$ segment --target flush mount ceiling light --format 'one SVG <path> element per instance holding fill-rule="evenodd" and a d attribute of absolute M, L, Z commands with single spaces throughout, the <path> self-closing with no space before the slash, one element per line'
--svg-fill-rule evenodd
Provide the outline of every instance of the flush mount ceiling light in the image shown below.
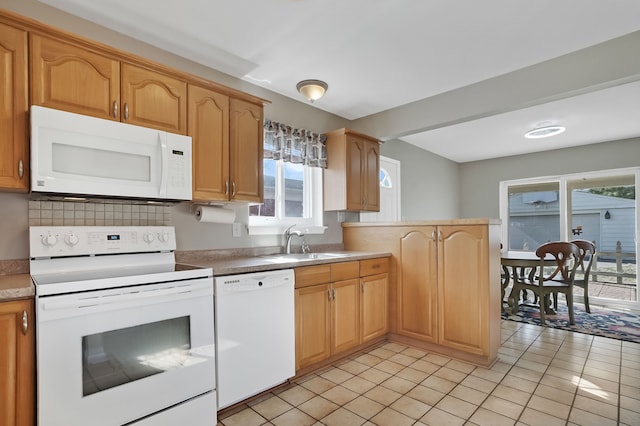
<path fill-rule="evenodd" d="M 316 100 L 321 98 L 324 94 L 328 88 L 328 84 L 320 80 L 311 79 L 300 81 L 296 86 L 297 90 L 304 96 L 312 103 Z"/>
<path fill-rule="evenodd" d="M 567 129 L 563 126 L 557 125 L 548 125 L 550 126 L 537 127 L 527 132 L 524 136 L 529 139 L 537 139 L 549 137 L 557 135 L 564 132 Z"/>

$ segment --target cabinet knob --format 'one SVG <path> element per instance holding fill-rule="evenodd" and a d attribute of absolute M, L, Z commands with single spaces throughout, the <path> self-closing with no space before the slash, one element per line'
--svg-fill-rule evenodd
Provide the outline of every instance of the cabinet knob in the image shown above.
<path fill-rule="evenodd" d="M 26 335 L 28 331 L 28 315 L 26 311 L 27 310 L 23 310 L 22 319 L 22 329 L 23 335 Z"/>
<path fill-rule="evenodd" d="M 229 193 L 229 180 L 226 180 L 225 185 L 225 195 L 228 195 Z"/>
<path fill-rule="evenodd" d="M 118 117 L 118 105 L 117 101 L 113 101 L 113 117 L 116 118 Z"/>
<path fill-rule="evenodd" d="M 22 179 L 24 175 L 24 167 L 23 160 L 19 160 L 18 165 L 18 175 L 20 179 Z"/>
<path fill-rule="evenodd" d="M 129 116 L 129 112 L 128 103 L 125 103 L 124 106 L 124 119 L 127 120 L 128 120 Z"/>
<path fill-rule="evenodd" d="M 232 196 L 235 196 L 236 194 L 236 184 L 234 180 L 232 183 Z"/>

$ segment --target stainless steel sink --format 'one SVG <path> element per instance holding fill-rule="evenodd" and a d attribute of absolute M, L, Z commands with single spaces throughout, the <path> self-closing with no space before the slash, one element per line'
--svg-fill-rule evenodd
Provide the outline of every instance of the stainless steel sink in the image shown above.
<path fill-rule="evenodd" d="M 302 261 L 307 260 L 317 260 L 334 259 L 348 256 L 348 254 L 336 253 L 328 253 L 302 253 L 282 254 L 262 256 L 260 257 L 266 261 L 274 263 L 286 263 Z"/>

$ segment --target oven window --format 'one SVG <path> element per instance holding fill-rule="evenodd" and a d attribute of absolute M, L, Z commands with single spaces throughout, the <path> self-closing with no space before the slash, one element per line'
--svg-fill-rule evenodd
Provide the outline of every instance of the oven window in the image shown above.
<path fill-rule="evenodd" d="M 193 361 L 190 356 L 190 318 L 186 316 L 86 336 L 82 337 L 83 365 L 83 396 L 85 396 L 156 374 L 188 366 Z"/>

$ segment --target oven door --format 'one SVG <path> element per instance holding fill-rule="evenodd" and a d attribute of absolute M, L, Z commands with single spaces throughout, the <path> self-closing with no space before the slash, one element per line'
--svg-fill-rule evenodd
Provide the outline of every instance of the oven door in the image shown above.
<path fill-rule="evenodd" d="M 213 288 L 211 278 L 155 284 L 37 298 L 38 425 L 122 425 L 165 410 L 161 417 L 171 410 L 188 405 L 190 400 L 215 391 Z M 196 425 L 216 424 L 216 407 L 213 403 L 208 416 L 203 416 L 202 410 L 187 411 L 183 424 Z"/>

